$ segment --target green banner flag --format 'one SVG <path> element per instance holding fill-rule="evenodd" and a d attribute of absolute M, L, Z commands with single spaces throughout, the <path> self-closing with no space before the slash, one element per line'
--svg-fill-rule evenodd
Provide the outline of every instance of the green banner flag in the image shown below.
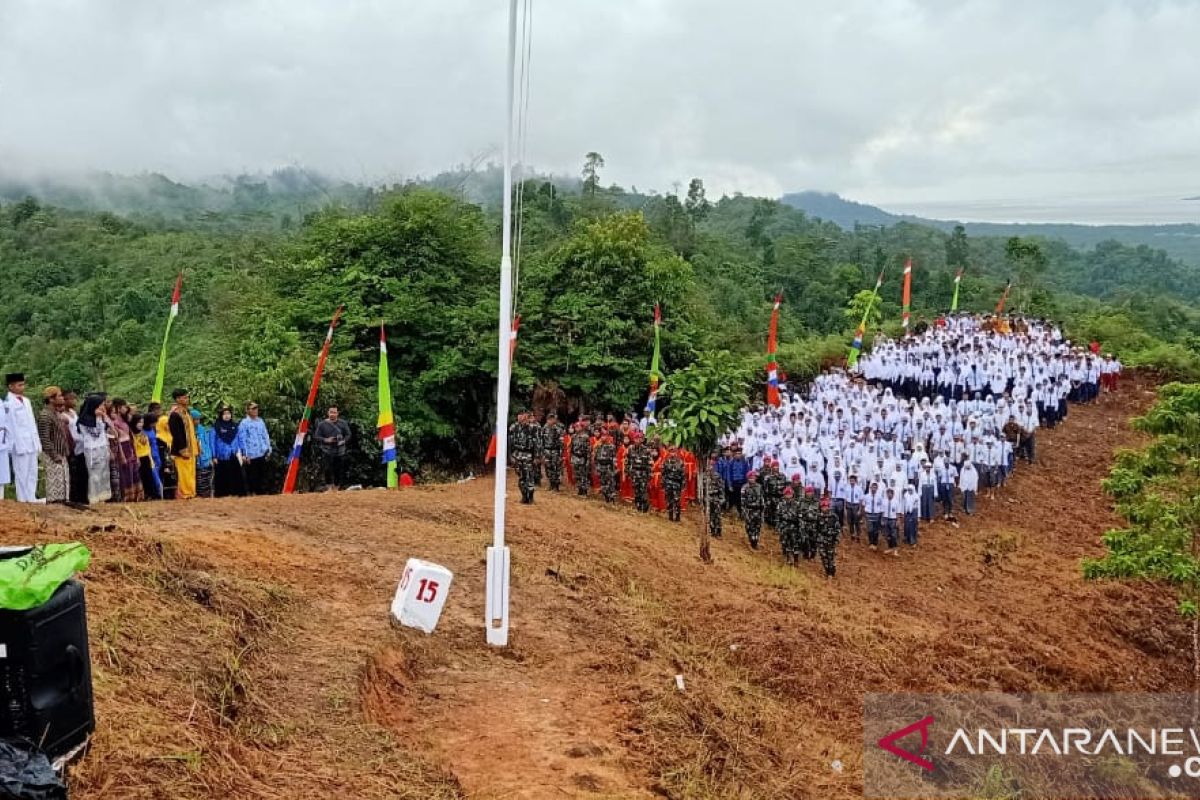
<path fill-rule="evenodd" d="M 881 271 L 878 277 L 870 299 L 865 308 L 862 319 L 856 333 L 847 357 L 848 368 L 854 368 L 863 348 L 863 339 L 871 310 L 880 290 L 885 273 Z"/>
<path fill-rule="evenodd" d="M 161 349 L 151 401 L 157 403 L 161 403 L 164 384 L 168 342 L 175 317 L 178 315 L 182 281 L 183 276 L 181 271 L 177 278 L 172 297 L 171 306 Z"/>
<path fill-rule="evenodd" d="M 654 313 L 654 346 L 650 370 L 650 390 L 645 409 L 645 417 L 654 420 L 657 406 L 657 396 L 660 383 L 662 379 L 661 369 L 660 344 L 661 314 L 660 306 L 656 303 Z"/>
<path fill-rule="evenodd" d="M 395 431 L 387 356 L 386 332 L 381 324 L 380 355 L 378 382 L 378 436 L 382 443 L 382 460 L 386 465 L 386 484 L 388 488 L 396 488 L 397 481 Z"/>

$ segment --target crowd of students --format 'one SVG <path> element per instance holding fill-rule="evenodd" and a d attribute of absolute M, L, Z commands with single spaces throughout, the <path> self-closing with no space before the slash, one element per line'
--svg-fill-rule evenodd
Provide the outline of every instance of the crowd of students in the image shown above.
<path fill-rule="evenodd" d="M 13 483 L 17 501 L 85 504 L 255 494 L 268 492 L 269 459 L 274 449 L 257 404 L 248 403 L 243 417 L 235 422 L 233 408 L 221 407 L 213 421 L 192 406 L 187 390 L 175 390 L 170 406 L 150 402 L 143 411 L 127 401 L 98 392 L 86 395 L 81 403 L 76 393 L 51 386 L 43 388 L 38 408 L 27 394 L 25 376 L 19 372 L 6 375 L 7 394 L 0 406 L 0 498 L 5 497 L 5 485 Z"/>
<path fill-rule="evenodd" d="M 745 485 L 761 483 L 768 524 L 788 485 L 829 500 L 841 526 L 858 542 L 865 526 L 869 546 L 876 550 L 884 538 L 888 554 L 898 554 L 900 536 L 913 548 L 918 544 L 920 525 L 940 516 L 955 521 L 957 510 L 974 515 L 980 494 L 993 499 L 1020 462 L 1035 463 L 1037 430 L 1056 425 L 1068 417 L 1070 403 L 1096 403 L 1103 392 L 1117 391 L 1121 369 L 1120 360 L 1066 340 L 1057 325 L 1018 317 L 951 315 L 918 334 L 897 340 L 880 340 L 852 371 L 835 369 L 818 376 L 803 395 L 783 387 L 780 405 L 746 408 L 737 429 L 724 438 L 719 466 L 729 506 L 741 512 Z"/>
<path fill-rule="evenodd" d="M 938 517 L 958 525 L 959 515 L 974 516 L 980 498 L 995 499 L 1019 465 L 1037 463 L 1037 432 L 1065 421 L 1072 403 L 1089 404 L 1118 389 L 1122 365 L 1112 354 L 1102 354 L 1096 341 L 1086 347 L 1071 343 L 1053 323 L 1015 316 L 955 314 L 896 341 L 881 337 L 852 369 L 836 368 L 822 373 L 802 392 L 781 384 L 779 405 L 760 404 L 744 409 L 736 428 L 721 439 L 721 454 L 706 466 L 686 452 L 666 447 L 658 440 L 650 418 L 581 418 L 568 430 L 551 412 L 543 426 L 532 413 L 522 413 L 510 434 L 524 502 L 530 502 L 545 469 L 552 490 L 558 490 L 564 474 L 581 496 L 597 490 L 608 501 L 627 500 L 641 511 L 664 510 L 675 522 L 688 501 L 707 497 L 710 533 L 721 536 L 723 513 L 737 513 L 755 550 L 764 524 L 777 529 L 785 558 L 793 564 L 820 551 L 827 576 L 833 577 L 836 547 L 844 531 L 854 543 L 865 537 L 870 549 L 898 556 L 902 544 L 916 549 L 922 526 Z"/>

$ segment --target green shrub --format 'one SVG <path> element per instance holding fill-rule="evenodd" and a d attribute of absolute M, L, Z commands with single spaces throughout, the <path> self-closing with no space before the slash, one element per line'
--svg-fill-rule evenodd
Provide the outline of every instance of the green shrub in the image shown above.
<path fill-rule="evenodd" d="M 1123 357 L 1127 354 L 1152 348 L 1158 342 L 1126 312 L 1109 309 L 1102 309 L 1090 312 L 1068 322 L 1066 327 L 1068 335 L 1074 340 L 1080 342 L 1098 341 L 1106 352 L 1113 352 Z"/>
<path fill-rule="evenodd" d="M 1152 346 L 1142 350 L 1131 352 L 1122 357 L 1123 363 L 1128 367 L 1145 369 L 1154 373 L 1164 380 L 1190 382 L 1200 382 L 1200 354 L 1182 344 L 1158 342 Z"/>

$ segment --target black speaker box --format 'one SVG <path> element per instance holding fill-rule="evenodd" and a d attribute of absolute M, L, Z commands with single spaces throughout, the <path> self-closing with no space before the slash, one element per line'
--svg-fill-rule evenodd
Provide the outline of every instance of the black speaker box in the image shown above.
<path fill-rule="evenodd" d="M 53 759 L 65 754 L 84 742 L 95 726 L 84 591 L 79 581 L 71 580 L 62 584 L 48 601 L 38 607 L 23 611 L 0 609 L 0 738 L 27 738 Z"/>

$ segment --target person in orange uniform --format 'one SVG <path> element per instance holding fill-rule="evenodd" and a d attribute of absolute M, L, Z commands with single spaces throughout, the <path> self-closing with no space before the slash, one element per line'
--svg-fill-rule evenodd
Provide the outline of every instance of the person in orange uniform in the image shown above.
<path fill-rule="evenodd" d="M 624 442 L 618 447 L 617 456 L 617 471 L 619 478 L 619 496 L 623 501 L 632 502 L 634 495 L 634 491 L 632 481 L 626 469 L 626 461 L 628 450 L 632 443 L 628 430 L 623 430 Z"/>

